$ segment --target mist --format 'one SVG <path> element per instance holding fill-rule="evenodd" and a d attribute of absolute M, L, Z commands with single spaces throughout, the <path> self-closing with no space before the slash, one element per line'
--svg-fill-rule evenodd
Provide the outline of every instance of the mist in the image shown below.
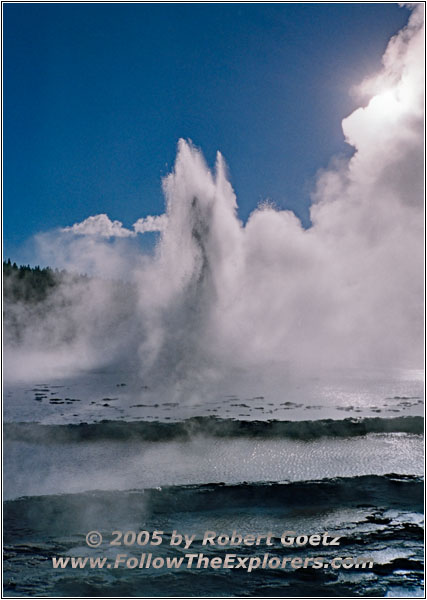
<path fill-rule="evenodd" d="M 383 58 L 382 71 L 353 90 L 362 105 L 342 122 L 343 136 L 354 152 L 350 158 L 332 158 L 329 167 L 318 172 L 310 210 L 311 226 L 305 229 L 294 213 L 265 203 L 254 210 L 245 224 L 239 220 L 237 199 L 228 178 L 225 160 L 219 152 L 213 170 L 207 166 L 200 149 L 187 140 L 179 140 L 175 167 L 163 181 L 165 212 L 159 216 L 142 216 L 130 229 L 102 214 L 65 228 L 41 233 L 34 238 L 37 262 L 68 270 L 42 305 L 36 307 L 17 301 L 5 319 L 5 378 L 12 380 L 64 376 L 83 370 L 118 367 L 132 369 L 153 384 L 217 381 L 236 372 L 249 372 L 273 365 L 287 373 L 304 373 L 329 369 L 363 367 L 420 368 L 423 362 L 423 152 L 424 60 L 423 5 L 414 6 L 407 26 L 391 39 Z M 136 241 L 148 233 L 158 236 L 153 253 L 144 252 Z M 20 326 L 19 336 L 14 336 L 10 326 L 10 313 Z M 88 279 L 79 279 L 74 273 L 88 273 Z"/>

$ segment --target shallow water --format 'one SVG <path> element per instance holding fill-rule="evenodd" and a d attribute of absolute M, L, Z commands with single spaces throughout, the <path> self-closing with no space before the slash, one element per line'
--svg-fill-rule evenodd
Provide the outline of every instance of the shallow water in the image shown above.
<path fill-rule="evenodd" d="M 281 364 L 267 370 L 246 372 L 233 372 L 226 378 L 210 382 L 186 381 L 172 387 L 150 387 L 150 382 L 142 379 L 133 372 L 93 372 L 79 373 L 70 378 L 45 381 L 27 381 L 23 383 L 6 383 L 4 390 L 5 400 L 4 421 L 23 421 L 58 424 L 64 423 L 95 422 L 105 419 L 114 420 L 174 421 L 199 416 L 213 416 L 243 420 L 298 420 L 374 416 L 391 417 L 409 415 L 423 415 L 423 374 L 416 370 L 366 370 L 354 369 L 299 376 L 289 374 Z"/>
<path fill-rule="evenodd" d="M 406 590 L 407 595 L 421 592 L 423 551 L 422 511 L 423 507 L 423 487 L 421 479 L 401 476 L 365 476 L 355 478 L 281 484 L 202 485 L 129 492 L 96 492 L 80 494 L 30 497 L 5 503 L 5 516 L 7 527 L 5 541 L 6 560 L 4 577 L 7 595 L 96 596 L 226 595 L 265 596 L 383 596 L 398 588 Z M 51 556 L 106 556 L 113 562 L 119 552 L 140 558 L 142 552 L 150 552 L 155 556 L 184 556 L 185 550 L 164 544 L 156 547 L 111 547 L 112 529 L 162 531 L 167 539 L 174 530 L 196 535 L 190 551 L 208 556 L 221 556 L 230 551 L 244 557 L 268 553 L 273 556 L 320 556 L 329 562 L 336 556 L 371 556 L 375 561 L 373 568 L 365 570 L 259 569 L 255 571 L 198 569 L 52 569 Z M 261 544 L 257 547 L 208 547 L 201 545 L 205 530 L 231 534 L 235 530 L 241 534 L 272 534 L 272 546 Z M 340 538 L 340 546 L 315 548 L 305 546 L 285 548 L 279 540 L 286 530 L 310 534 L 326 532 Z M 98 549 L 87 549 L 83 535 L 94 528 L 103 533 L 104 542 Z"/>
<path fill-rule="evenodd" d="M 31 443 L 19 441 L 5 442 L 5 498 L 33 495 L 81 492 L 91 490 L 119 490 L 148 488 L 160 486 L 194 484 L 217 482 L 238 483 L 242 481 L 300 481 L 333 477 L 348 477 L 361 475 L 393 473 L 423 475 L 423 436 L 403 433 L 373 434 L 351 438 L 323 438 L 312 441 L 281 439 L 233 439 L 196 436 L 187 441 L 156 442 L 122 441 L 84 441 L 60 444 Z"/>
<path fill-rule="evenodd" d="M 91 374 L 63 381 L 39 382 L 6 388 L 4 437 L 5 473 L 5 596 L 242 596 L 367 596 L 420 595 L 422 591 L 423 545 L 423 454 L 422 383 L 416 372 L 370 373 L 351 372 L 329 381 L 321 378 L 280 387 L 275 377 L 266 388 L 249 380 L 232 388 L 226 383 L 196 392 L 194 386 L 174 391 L 148 390 L 144 383 L 123 373 Z M 242 557 L 262 556 L 323 557 L 327 563 L 337 556 L 370 556 L 375 563 L 368 569 L 259 568 L 249 573 L 243 569 L 140 568 L 53 569 L 52 557 L 105 556 L 112 562 L 123 551 L 131 557 L 151 552 L 154 557 L 181 557 L 185 550 L 165 544 L 152 548 L 110 546 L 113 531 L 163 530 L 166 539 L 175 530 L 195 534 L 191 552 L 220 557 L 231 551 Z M 228 548 L 202 546 L 203 533 L 208 530 L 257 534 L 272 533 L 272 546 Z M 300 534 L 320 534 L 326 531 L 341 538 L 340 547 L 284 547 L 279 540 L 284 530 L 294 530 Z M 89 548 L 85 542 L 86 532 L 97 529 L 105 539 L 99 548 Z"/>

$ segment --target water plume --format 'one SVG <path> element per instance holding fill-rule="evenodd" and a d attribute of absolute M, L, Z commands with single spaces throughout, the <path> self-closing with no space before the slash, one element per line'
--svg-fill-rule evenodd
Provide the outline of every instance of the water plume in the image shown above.
<path fill-rule="evenodd" d="M 283 373 L 365 366 L 418 367 L 422 364 L 423 287 L 422 269 L 423 259 L 423 6 L 414 6 L 408 25 L 389 42 L 380 74 L 361 85 L 360 94 L 372 94 L 367 103 L 342 121 L 345 138 L 355 151 L 350 159 L 334 159 L 329 167 L 319 172 L 312 199 L 310 228 L 305 229 L 294 213 L 264 204 L 255 210 L 244 225 L 238 218 L 237 203 L 222 155 L 218 153 L 214 171 L 209 170 L 200 151 L 190 141 L 180 140 L 174 170 L 162 181 L 167 206 L 164 215 L 139 219 L 131 230 L 101 214 L 64 229 L 36 236 L 37 254 L 42 262 L 93 276 L 84 283 L 63 278 L 48 300 L 48 309 L 34 321 L 27 306 L 14 306 L 15 318 L 22 323 L 21 341 L 6 340 L 6 375 L 19 376 L 17 365 L 25 355 L 36 358 L 38 372 L 48 365 L 51 372 L 126 363 L 154 382 L 214 381 L 234 372 L 262 372 L 274 365 Z M 158 239 L 153 255 L 140 252 L 134 242 L 138 234 L 157 231 Z"/>

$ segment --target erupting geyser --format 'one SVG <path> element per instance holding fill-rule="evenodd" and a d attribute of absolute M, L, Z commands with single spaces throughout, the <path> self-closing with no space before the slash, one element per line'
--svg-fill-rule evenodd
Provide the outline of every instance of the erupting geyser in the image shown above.
<path fill-rule="evenodd" d="M 244 225 L 238 220 L 235 194 L 228 180 L 222 155 L 218 155 L 214 174 L 209 170 L 198 148 L 180 139 L 174 171 L 164 179 L 166 214 L 137 220 L 131 230 L 101 214 L 71 227 L 38 235 L 36 241 L 41 262 L 96 276 L 88 282 L 63 281 L 49 299 L 48 309 L 35 319 L 29 308 L 14 306 L 16 322 L 21 323 L 20 337 L 6 349 L 7 373 L 13 374 L 27 352 L 38 373 L 48 365 L 52 373 L 138 359 L 138 370 L 156 380 L 206 379 L 230 369 L 252 370 L 257 365 L 287 364 L 292 371 L 326 367 L 357 366 L 418 367 L 422 365 L 423 281 L 423 98 L 424 82 L 422 5 L 414 9 L 407 27 L 391 40 L 383 59 L 383 71 L 361 86 L 363 92 L 374 90 L 370 101 L 342 122 L 346 141 L 354 147 L 354 155 L 319 173 L 311 207 L 311 227 L 305 230 L 294 213 L 264 205 L 255 210 Z M 159 239 L 153 255 L 141 254 L 131 240 L 145 231 L 158 231 Z M 125 289 L 110 282 L 126 279 Z"/>

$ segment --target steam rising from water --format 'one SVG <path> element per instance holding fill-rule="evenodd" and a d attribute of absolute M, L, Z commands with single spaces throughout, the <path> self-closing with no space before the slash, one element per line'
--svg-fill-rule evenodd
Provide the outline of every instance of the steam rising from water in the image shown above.
<path fill-rule="evenodd" d="M 354 147 L 352 159 L 332 161 L 331 167 L 319 173 L 311 211 L 312 226 L 305 230 L 294 213 L 264 205 L 253 212 L 245 225 L 238 220 L 236 197 L 228 180 L 224 158 L 218 153 L 214 171 L 209 170 L 200 151 L 189 142 L 180 139 L 174 171 L 163 181 L 166 204 L 165 215 L 140 219 L 129 229 L 101 214 L 63 230 L 44 233 L 35 238 L 41 262 L 96 276 L 88 281 L 63 281 L 35 319 L 29 307 L 14 306 L 15 315 L 25 326 L 19 344 L 6 336 L 6 377 L 20 377 L 24 361 L 26 374 L 57 374 L 114 363 L 129 365 L 154 381 L 213 380 L 227 372 L 278 363 L 294 371 L 328 367 L 377 365 L 395 367 L 419 367 L 422 361 L 423 245 L 423 5 L 415 5 L 407 27 L 391 40 L 383 59 L 383 70 L 374 78 L 362 84 L 359 91 L 372 97 L 342 122 L 346 141 Z M 159 240 L 153 256 L 136 252 L 132 239 L 147 231 L 159 231 Z"/>

